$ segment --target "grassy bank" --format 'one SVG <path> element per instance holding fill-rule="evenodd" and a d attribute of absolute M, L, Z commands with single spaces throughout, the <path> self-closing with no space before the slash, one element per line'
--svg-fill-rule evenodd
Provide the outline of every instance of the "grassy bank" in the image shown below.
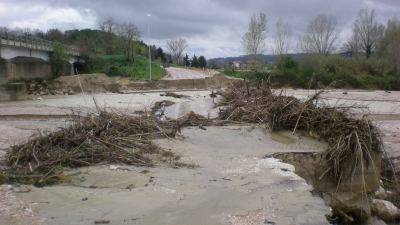
<path fill-rule="evenodd" d="M 392 66 L 383 60 L 378 58 L 349 58 L 338 56 L 328 56 L 324 57 L 320 56 L 310 55 L 297 60 L 287 56 L 280 59 L 278 63 L 271 68 L 271 64 L 263 70 L 258 69 L 253 71 L 227 70 L 223 71 L 226 75 L 234 77 L 245 78 L 258 82 L 263 80 L 264 82 L 268 80 L 275 86 L 290 86 L 302 88 L 322 88 L 326 87 L 339 88 L 381 89 L 386 90 L 400 90 L 400 74 L 392 68 Z"/>
<path fill-rule="evenodd" d="M 140 55 L 136 55 L 134 62 L 129 62 L 126 56 L 122 55 L 108 55 L 104 56 L 96 56 L 89 59 L 88 66 L 88 71 L 95 73 L 105 73 L 110 76 L 120 76 L 129 77 L 133 79 L 140 80 L 145 80 L 149 79 L 149 63 L 148 59 Z M 165 71 L 158 62 L 152 62 L 152 79 L 157 80 L 165 75 Z"/>
<path fill-rule="evenodd" d="M 221 72 L 228 76 L 236 78 L 245 78 L 245 77 L 247 73 L 246 71 L 236 70 L 225 70 L 221 71 Z"/>

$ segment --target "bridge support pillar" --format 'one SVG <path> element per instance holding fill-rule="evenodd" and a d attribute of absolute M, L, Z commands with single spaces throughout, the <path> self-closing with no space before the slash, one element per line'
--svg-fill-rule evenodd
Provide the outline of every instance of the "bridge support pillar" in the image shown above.
<path fill-rule="evenodd" d="M 40 79 L 47 79 L 51 77 L 51 66 L 46 62 L 40 59 L 25 57 L 17 57 L 9 60 L 0 59 L 0 83 L 6 83 L 15 81 L 26 80 L 30 80 L 39 78 Z"/>
<path fill-rule="evenodd" d="M 74 67 L 73 63 L 71 63 L 69 64 L 70 70 L 70 74 L 68 75 L 75 75 Z"/>
<path fill-rule="evenodd" d="M 2 59 L 0 59 L 0 84 L 5 83 L 6 83 L 10 80 L 11 80 L 13 72 L 13 68 L 12 64 L 10 60 Z"/>

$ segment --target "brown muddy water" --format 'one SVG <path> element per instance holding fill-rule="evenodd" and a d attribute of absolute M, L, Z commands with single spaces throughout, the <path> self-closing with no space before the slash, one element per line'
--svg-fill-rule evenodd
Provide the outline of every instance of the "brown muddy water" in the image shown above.
<path fill-rule="evenodd" d="M 90 224 L 107 221 L 111 224 L 270 224 L 328 224 L 325 215 L 332 213 L 320 194 L 313 194 L 312 182 L 299 176 L 301 169 L 293 161 L 291 165 L 278 160 L 279 154 L 301 159 L 301 155 L 306 155 L 308 159 L 300 160 L 306 165 L 307 160 L 315 159 L 327 146 L 301 133 L 294 135 L 289 132 L 271 133 L 257 127 L 249 126 L 229 126 L 227 127 L 207 127 L 205 131 L 197 128 L 184 129 L 182 138 L 175 140 L 157 140 L 158 144 L 181 154 L 186 162 L 193 163 L 200 167 L 193 169 L 151 168 L 128 167 L 120 165 L 107 165 L 71 171 L 80 173 L 71 183 L 40 188 L 1 186 L 0 191 L 0 224 L 12 225 L 27 224 Z M 71 113 L 71 109 L 94 109 L 92 96 L 95 96 L 101 106 L 112 108 L 118 111 L 131 113 L 137 110 L 145 111 L 150 109 L 155 101 L 169 100 L 177 103 L 166 110 L 171 117 L 178 117 L 193 110 L 205 116 L 213 118 L 217 112 L 208 91 L 185 92 L 191 99 L 178 99 L 160 96 L 161 93 L 111 94 L 100 94 L 89 96 L 59 96 L 30 101 L 0 103 L 0 151 L 7 149 L 10 145 L 23 142 L 42 133 L 50 132 L 66 125 L 67 116 Z M 368 102 L 368 110 L 377 125 L 381 128 L 386 149 L 391 156 L 400 156 L 400 104 L 396 99 L 400 98 L 400 93 L 394 93 L 351 91 L 344 97 L 341 90 L 324 95 L 331 104 L 347 104 Z M 305 98 L 310 92 L 303 90 L 295 90 L 287 92 Z M 373 218 L 369 224 L 385 224 Z M 355 113 L 364 113 L 363 109 Z"/>
<path fill-rule="evenodd" d="M 72 172 L 81 172 L 71 183 L 40 188 L 28 187 L 31 191 L 24 193 L 14 193 L 17 198 L 26 203 L 26 207 L 40 220 L 44 220 L 44 224 L 92 224 L 98 220 L 108 221 L 112 224 L 172 224 L 176 225 L 197 224 L 207 225 L 228 224 L 328 224 L 325 215 L 330 213 L 329 208 L 320 197 L 314 196 L 311 192 L 313 188 L 294 172 L 294 167 L 273 158 L 264 158 L 265 154 L 277 152 L 321 152 L 325 145 L 308 138 L 294 136 L 294 142 L 289 145 L 274 140 L 260 128 L 244 126 L 228 126 L 226 127 L 208 127 L 204 130 L 197 128 L 188 128 L 183 130 L 183 135 L 179 140 L 162 139 L 156 141 L 160 146 L 181 153 L 183 161 L 199 165 L 197 169 L 145 168 L 117 165 L 83 168 Z M 27 218 L 21 217 L 12 219 L 22 221 Z M 3 217 L 9 220 L 10 216 Z"/>

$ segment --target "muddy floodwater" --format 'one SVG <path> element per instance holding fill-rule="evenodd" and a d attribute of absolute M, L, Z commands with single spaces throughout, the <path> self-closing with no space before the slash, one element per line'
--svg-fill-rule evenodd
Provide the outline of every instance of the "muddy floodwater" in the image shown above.
<path fill-rule="evenodd" d="M 330 209 L 319 196 L 312 194 L 312 187 L 296 174 L 293 166 L 269 156 L 273 153 L 300 152 L 320 152 L 325 150 L 326 144 L 300 134 L 293 135 L 290 131 L 286 132 L 273 133 L 256 126 L 230 126 L 221 127 L 185 128 L 177 139 L 165 139 L 155 140 L 158 145 L 182 155 L 182 161 L 199 166 L 193 169 L 183 168 L 178 169 L 163 167 L 147 168 L 119 165 L 106 165 L 69 171 L 77 174 L 70 183 L 38 188 L 30 186 L 17 186 L 4 185 L 0 186 L 0 225 L 41 224 L 45 225 L 88 224 L 102 223 L 111 224 L 146 224 L 150 225 L 163 224 L 179 225 L 250 224 L 328 224 L 325 215 L 330 213 Z M 166 109 L 166 117 L 177 118 L 192 110 L 206 117 L 215 118 L 219 110 L 213 107 L 218 99 L 211 99 L 209 90 L 181 92 L 189 98 L 175 98 L 162 96 L 163 92 L 123 94 L 105 94 L 46 97 L 29 101 L 11 102 L 0 103 L 0 150 L 2 154 L 12 145 L 22 143 L 31 138 L 68 126 L 71 112 L 84 113 L 95 110 L 94 98 L 99 106 L 125 113 L 135 114 L 139 111 L 147 114 L 156 101 L 169 100 L 176 103 Z M 368 91 L 347 91 L 337 90 L 322 95 L 326 104 L 346 106 L 356 104 L 366 106 L 353 111 L 357 114 L 368 113 L 382 131 L 385 146 L 390 156 L 400 156 L 400 92 Z M 287 89 L 283 93 L 304 99 L 314 93 L 310 91 Z"/>
<path fill-rule="evenodd" d="M 17 197 L 28 203 L 37 217 L 46 218 L 46 224 L 62 225 L 73 224 L 90 224 L 97 220 L 110 221 L 110 224 L 168 224 L 175 225 L 198 224 L 210 225 L 221 224 L 327 224 L 325 216 L 330 211 L 321 198 L 311 195 L 312 186 L 306 184 L 304 180 L 295 174 L 293 166 L 282 163 L 278 159 L 264 157 L 270 153 L 279 152 L 318 152 L 323 150 L 325 145 L 310 139 L 293 136 L 294 143 L 289 144 L 275 141 L 260 128 L 227 126 L 229 127 L 207 127 L 207 131 L 197 128 L 188 128 L 183 130 L 182 137 L 177 140 L 162 139 L 157 141 L 160 146 L 180 153 L 185 161 L 200 166 L 194 169 L 150 168 L 129 167 L 120 165 L 93 167 L 80 169 L 81 174 L 76 177 L 71 184 L 59 185 L 41 188 L 33 188 L 29 193 L 17 193 Z"/>

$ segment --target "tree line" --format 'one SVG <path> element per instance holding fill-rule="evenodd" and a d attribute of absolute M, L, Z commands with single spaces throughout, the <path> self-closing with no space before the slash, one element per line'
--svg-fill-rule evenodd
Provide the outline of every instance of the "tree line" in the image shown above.
<path fill-rule="evenodd" d="M 72 30 L 62 31 L 58 29 L 51 29 L 44 31 L 37 29 L 21 29 L 19 28 L 11 29 L 4 27 L 0 27 L 0 33 L 5 36 L 33 37 L 77 47 L 85 58 L 86 57 L 100 55 L 125 55 L 128 61 L 133 62 L 136 55 L 141 55 L 148 58 L 148 45 L 141 40 L 141 33 L 135 24 L 126 22 L 119 23 L 110 18 L 99 23 L 99 29 L 92 29 Z M 150 46 L 152 59 L 159 59 L 163 62 L 172 62 L 172 57 L 168 54 L 160 47 L 152 45 Z"/>
<path fill-rule="evenodd" d="M 186 52 L 184 57 L 184 54 L 185 50 L 189 47 L 186 40 L 182 38 L 179 38 L 175 39 L 167 40 L 166 43 L 167 48 L 171 55 L 173 60 L 176 64 L 185 66 L 185 67 L 206 68 L 207 66 L 207 61 L 205 57 L 204 56 L 200 56 L 198 57 L 194 54 L 192 58 L 189 58 L 188 54 Z"/>
<path fill-rule="evenodd" d="M 192 58 L 189 58 L 188 54 L 186 54 L 183 58 L 183 65 L 186 67 L 202 68 L 206 68 L 207 66 L 207 61 L 205 57 L 204 56 L 200 56 L 198 57 L 194 54 Z"/>
<path fill-rule="evenodd" d="M 375 54 L 382 56 L 388 53 L 391 55 L 397 51 L 389 51 L 388 46 L 394 47 L 396 49 L 400 49 L 399 31 L 400 33 L 400 21 L 396 18 L 392 18 L 387 21 L 386 25 L 380 24 L 377 20 L 376 11 L 373 9 L 365 8 L 360 10 L 356 18 L 353 22 L 352 35 L 341 47 L 338 40 L 340 33 L 337 24 L 337 20 L 336 16 L 324 14 L 320 14 L 310 21 L 306 31 L 297 44 L 297 48 L 300 52 L 304 53 L 326 55 L 342 52 L 350 54 L 352 56 L 358 56 L 363 55 L 368 58 Z M 268 29 L 268 20 L 266 14 L 260 13 L 251 16 L 247 31 L 242 38 L 242 44 L 245 50 L 248 55 L 257 55 L 266 52 L 266 40 Z M 276 24 L 276 33 L 274 37 L 274 43 L 273 52 L 278 55 L 282 55 L 287 54 L 292 44 L 290 25 L 279 18 Z"/>
<path fill-rule="evenodd" d="M 340 34 L 336 16 L 324 14 L 320 14 L 314 17 L 309 23 L 306 30 L 295 44 L 293 39 L 290 25 L 281 19 L 277 20 L 272 51 L 281 58 L 276 65 L 269 69 L 278 81 L 292 83 L 297 79 L 302 87 L 314 80 L 314 83 L 323 83 L 327 85 L 336 79 L 345 80 L 346 85 L 354 87 L 376 86 L 382 88 L 400 88 L 400 20 L 396 18 L 389 19 L 385 24 L 379 23 L 375 9 L 363 8 L 358 13 L 352 24 L 352 35 L 342 44 L 339 40 Z M 242 37 L 242 44 L 246 53 L 252 57 L 252 61 L 257 61 L 257 56 L 265 52 L 267 48 L 268 19 L 265 13 L 251 15 L 247 30 Z M 301 58 L 294 59 L 288 54 L 290 49 L 296 49 L 303 54 Z M 251 66 L 253 70 L 257 70 L 264 67 Z M 263 79 L 268 75 L 259 75 Z"/>
<path fill-rule="evenodd" d="M 7 35 L 18 36 L 29 36 L 48 40 L 78 47 L 83 55 L 109 55 L 124 54 L 129 62 L 133 62 L 136 55 L 142 55 L 148 58 L 148 52 L 149 46 L 145 43 L 141 39 L 141 33 L 138 27 L 133 22 L 118 22 L 112 18 L 108 18 L 98 23 L 98 30 L 87 29 L 79 30 L 72 30 L 62 31 L 58 29 L 51 29 L 44 31 L 37 29 L 18 29 L 20 28 L 10 29 L 0 26 L 0 33 Z M 198 58 L 194 55 L 192 59 L 184 59 L 184 54 L 188 47 L 187 41 L 182 38 L 177 38 L 166 41 L 166 52 L 162 47 L 158 47 L 154 45 L 150 45 L 150 51 L 152 59 L 159 60 L 164 64 L 176 63 L 174 64 L 194 67 L 206 67 L 206 60 L 203 55 Z"/>

